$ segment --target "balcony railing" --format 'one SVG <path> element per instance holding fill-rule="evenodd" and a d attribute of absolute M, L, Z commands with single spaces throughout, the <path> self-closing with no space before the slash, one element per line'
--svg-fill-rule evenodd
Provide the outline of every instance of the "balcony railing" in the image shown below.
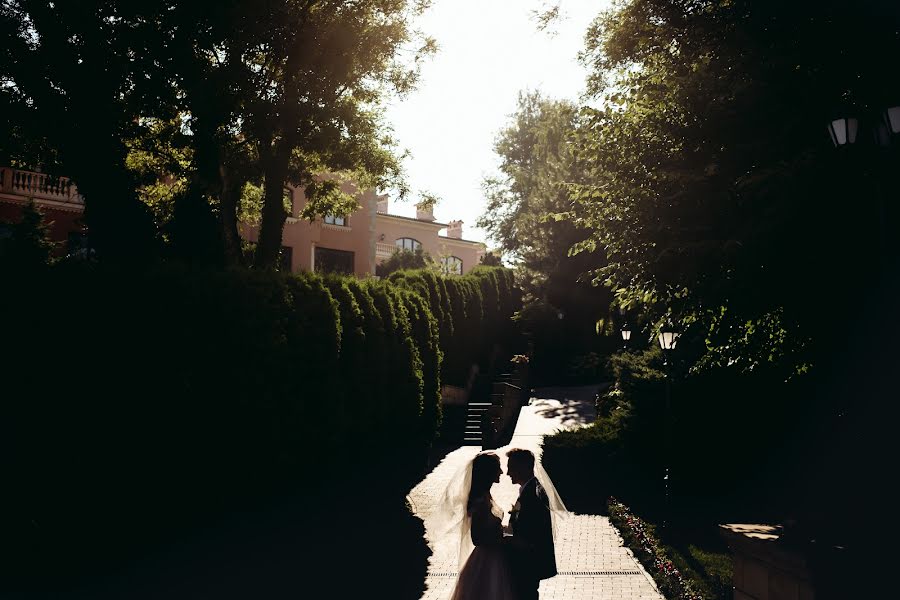
<path fill-rule="evenodd" d="M 5 167 L 0 167 L 0 193 L 9 194 L 29 198 L 48 200 L 70 204 L 83 205 L 84 201 L 73 182 L 68 177 L 57 177 L 49 174 L 26 171 Z"/>
<path fill-rule="evenodd" d="M 376 258 L 389 258 L 399 247 L 392 243 L 376 242 Z"/>

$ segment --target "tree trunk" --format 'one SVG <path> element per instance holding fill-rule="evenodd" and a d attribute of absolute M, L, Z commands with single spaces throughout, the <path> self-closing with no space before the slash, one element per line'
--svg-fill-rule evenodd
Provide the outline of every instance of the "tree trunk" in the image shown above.
<path fill-rule="evenodd" d="M 220 176 L 222 183 L 222 191 L 220 195 L 220 207 L 219 216 L 225 261 L 227 265 L 244 265 L 244 259 L 237 219 L 237 212 L 242 192 L 243 182 L 229 173 L 228 169 L 223 164 L 220 168 Z"/>
<path fill-rule="evenodd" d="M 281 247 L 283 229 L 287 214 L 284 208 L 284 189 L 288 173 L 292 153 L 298 142 L 298 116 L 300 92 L 296 74 L 301 53 L 303 49 L 301 44 L 295 44 L 286 63 L 285 72 L 290 74 L 285 83 L 284 99 L 279 110 L 280 117 L 278 127 L 281 137 L 272 143 L 264 139 L 260 145 L 260 156 L 265 180 L 262 219 L 255 263 L 258 268 L 274 268 L 277 263 Z"/>
<path fill-rule="evenodd" d="M 287 175 L 290 152 L 283 149 L 288 145 L 280 142 L 277 148 L 263 164 L 265 180 L 264 189 L 264 200 L 259 238 L 255 258 L 255 267 L 260 268 L 274 268 L 277 264 L 281 247 L 283 228 L 287 215 L 283 203 L 285 182 Z"/>
<path fill-rule="evenodd" d="M 84 220 L 87 226 L 90 243 L 100 260 L 132 265 L 149 263 L 160 256 L 156 226 L 149 208 L 139 200 L 133 180 L 129 176 L 125 167 L 123 156 L 113 152 L 105 152 L 103 157 L 90 153 L 90 160 L 72 157 L 64 163 L 72 167 L 72 176 L 85 200 Z"/>

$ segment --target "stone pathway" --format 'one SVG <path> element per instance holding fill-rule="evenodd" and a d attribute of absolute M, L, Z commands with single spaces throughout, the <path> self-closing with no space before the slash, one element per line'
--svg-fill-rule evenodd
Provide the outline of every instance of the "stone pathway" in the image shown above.
<path fill-rule="evenodd" d="M 652 580 L 628 549 L 623 547 L 618 533 L 605 517 L 589 515 L 573 515 L 562 521 L 556 547 L 559 575 L 541 583 L 540 596 L 542 600 L 663 600 Z M 417 515 L 424 520 L 428 540 L 434 551 L 429 563 L 429 572 L 422 600 L 447 600 L 453 588 L 458 568 L 456 561 L 456 540 L 432 538 L 435 534 L 429 527 L 429 518 L 432 508 L 455 473 L 479 452 L 478 447 L 460 447 L 446 456 L 425 479 L 410 492 L 409 499 Z M 529 406 L 523 407 L 511 444 L 497 450 L 505 473 L 506 465 L 505 450 L 510 447 L 529 448 L 539 457 L 542 437 L 561 428 L 579 427 L 594 420 L 593 397 L 596 387 L 539 389 Z M 492 489 L 493 497 L 506 510 L 514 503 L 518 495 L 518 489 L 505 475 Z"/>

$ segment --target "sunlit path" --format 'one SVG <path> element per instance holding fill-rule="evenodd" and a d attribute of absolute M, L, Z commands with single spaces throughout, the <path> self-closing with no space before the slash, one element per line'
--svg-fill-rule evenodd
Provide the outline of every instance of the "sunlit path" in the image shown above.
<path fill-rule="evenodd" d="M 542 600 L 574 600 L 591 598 L 612 600 L 661 599 L 650 578 L 628 550 L 622 546 L 618 535 L 605 516 L 575 515 L 563 521 L 556 547 L 559 576 L 542 582 L 540 590 Z M 409 495 L 415 513 L 425 522 L 428 540 L 435 549 L 429 565 L 429 574 L 422 600 L 443 600 L 448 597 L 456 578 L 456 539 L 433 539 L 438 533 L 429 528 L 431 512 L 447 483 L 459 469 L 476 455 L 480 449 L 473 447 L 461 447 L 448 455 Z M 593 420 L 593 394 L 596 387 L 539 389 L 530 405 L 523 408 L 511 444 L 497 450 L 506 470 L 505 450 L 510 447 L 528 448 L 540 456 L 540 444 L 543 436 L 563 427 L 579 427 Z M 491 491 L 500 505 L 507 508 L 513 504 L 518 494 L 518 487 L 505 476 Z"/>

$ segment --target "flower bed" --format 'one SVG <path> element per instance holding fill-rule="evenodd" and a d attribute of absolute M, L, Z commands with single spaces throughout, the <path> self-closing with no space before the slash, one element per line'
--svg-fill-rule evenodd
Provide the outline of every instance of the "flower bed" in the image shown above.
<path fill-rule="evenodd" d="M 669 555 L 668 549 L 656 538 L 653 526 L 633 514 L 627 506 L 610 497 L 607 504 L 610 521 L 619 531 L 625 543 L 634 553 L 654 579 L 660 591 L 670 600 L 708 600 L 697 590 L 697 586 L 678 569 Z"/>

